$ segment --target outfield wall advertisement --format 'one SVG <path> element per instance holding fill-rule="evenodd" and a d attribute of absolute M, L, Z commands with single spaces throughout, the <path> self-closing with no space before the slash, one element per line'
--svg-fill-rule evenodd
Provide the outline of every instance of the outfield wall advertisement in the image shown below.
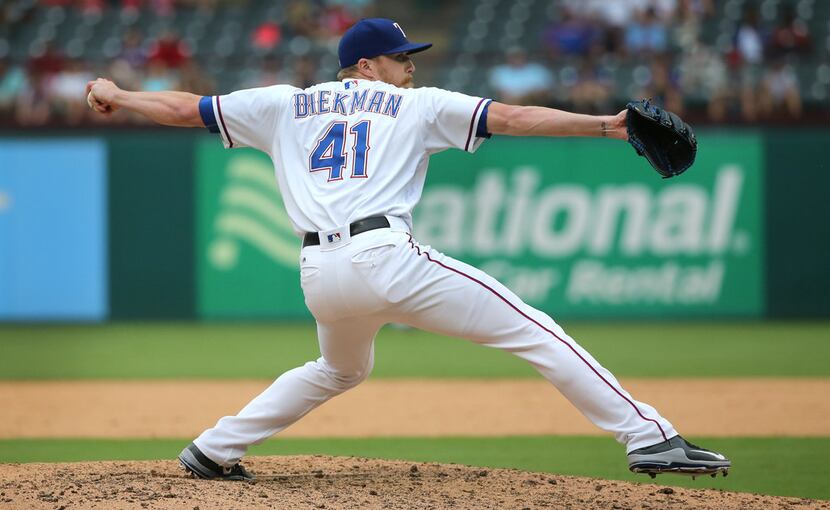
<path fill-rule="evenodd" d="M 418 240 L 489 271 L 529 302 L 558 318 L 830 317 L 826 289 L 830 281 L 825 255 L 830 238 L 824 157 L 830 138 L 826 128 L 760 132 L 740 130 L 702 131 L 697 164 L 683 176 L 662 181 L 624 142 L 586 139 L 533 139 L 497 137 L 485 143 L 475 156 L 451 150 L 432 156 L 426 188 L 415 214 Z M 20 138 L 16 133 L 0 139 L 0 321 L 189 319 L 308 318 L 298 281 L 297 259 L 300 243 L 288 223 L 268 157 L 251 149 L 225 150 L 214 136 L 188 130 L 157 132 L 122 131 L 99 138 L 58 137 Z"/>
<path fill-rule="evenodd" d="M 195 316 L 195 259 L 194 150 L 195 136 L 186 130 L 166 130 L 162 136 L 155 132 L 119 133 L 109 139 L 109 160 L 108 201 L 110 264 L 109 268 L 110 302 L 110 318 L 116 320 L 164 319 L 191 318 Z"/>
<path fill-rule="evenodd" d="M 492 274 L 532 305 L 561 317 L 618 317 L 759 316 L 763 310 L 763 168 L 761 139 L 752 135 L 700 138 L 701 151 L 693 170 L 677 178 L 662 181 L 625 143 L 591 140 L 498 139 L 487 142 L 475 156 L 452 150 L 433 157 L 422 200 L 415 212 L 415 233 L 420 241 L 477 266 Z M 198 311 L 202 317 L 308 317 L 298 283 L 297 262 L 300 241 L 293 233 L 274 183 L 273 169 L 267 156 L 250 151 L 226 151 L 211 139 L 197 145 L 198 205 Z"/>
<path fill-rule="evenodd" d="M 447 152 L 433 158 L 424 196 L 416 212 L 416 236 L 446 253 L 477 265 L 510 287 L 527 302 L 558 317 L 615 317 L 758 316 L 763 308 L 762 256 L 764 244 L 762 224 L 763 171 L 762 142 L 755 136 L 734 136 L 727 138 L 702 137 L 701 150 L 693 170 L 674 179 L 660 180 L 643 159 L 636 157 L 626 144 L 592 140 L 503 139 L 484 145 L 476 156 Z"/>
<path fill-rule="evenodd" d="M 197 145 L 197 256 L 198 276 L 197 309 L 200 316 L 208 318 L 300 318 L 311 317 L 305 306 L 299 283 L 298 260 L 301 242 L 292 229 L 276 186 L 273 166 L 269 158 L 262 153 L 249 150 L 224 150 L 216 139 L 209 139 Z"/>
<path fill-rule="evenodd" d="M 95 321 L 105 319 L 108 312 L 107 280 L 106 145 L 95 138 L 70 140 L 32 140 L 0 141 L 0 321 L 70 320 Z"/>

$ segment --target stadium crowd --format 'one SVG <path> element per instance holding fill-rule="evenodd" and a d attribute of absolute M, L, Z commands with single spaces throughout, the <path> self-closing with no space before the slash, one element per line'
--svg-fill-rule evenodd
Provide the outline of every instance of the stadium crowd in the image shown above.
<path fill-rule="evenodd" d="M 140 12 L 149 10 L 158 21 L 171 20 L 153 37 L 135 27 L 128 28 L 122 35 L 117 54 L 108 59 L 91 59 L 83 54 L 73 54 L 47 40 L 34 42 L 25 61 L 16 61 L 9 56 L 8 48 L 0 45 L 0 120 L 18 126 L 75 125 L 101 121 L 101 117 L 92 115 L 82 97 L 86 82 L 98 76 L 107 76 L 127 89 L 153 91 L 175 89 L 207 95 L 217 93 L 217 76 L 203 68 L 204 58 L 197 58 L 191 45 L 176 31 L 176 13 L 183 10 L 198 10 L 210 17 L 218 9 L 232 5 L 246 7 L 247 1 L 209 0 L 16 0 L 0 6 L 0 28 L 25 24 L 38 10 L 59 8 L 77 10 L 85 17 L 100 17 L 105 10 L 118 10 L 120 19 L 137 18 Z M 335 43 L 346 29 L 360 18 L 371 14 L 372 0 L 330 0 L 322 1 L 290 0 L 278 19 L 262 19 L 248 35 L 247 47 L 258 56 L 256 68 L 240 73 L 233 89 L 285 83 L 306 87 L 318 81 L 317 60 L 304 49 L 290 58 L 291 66 L 283 69 L 283 58 L 277 49 L 287 37 L 306 38 L 321 44 Z M 113 121 L 131 124 L 147 122 L 139 116 L 119 115 Z"/>
<path fill-rule="evenodd" d="M 540 45 L 546 50 L 537 61 L 530 60 L 523 48 L 512 48 L 506 53 L 503 64 L 496 66 L 490 74 L 490 85 L 503 101 L 526 104 L 546 104 L 569 107 L 577 111 L 595 113 L 612 111 L 619 97 L 649 97 L 681 115 L 691 104 L 705 108 L 705 119 L 711 122 L 795 120 L 803 114 L 801 92 L 794 66 L 813 50 L 808 26 L 796 18 L 793 3 L 781 3 L 776 21 L 768 25 L 762 24 L 758 4 L 750 1 L 743 5 L 740 20 L 726 47 L 719 49 L 713 44 L 706 44 L 701 37 L 701 26 L 715 14 L 715 0 L 564 0 L 558 19 L 551 22 L 541 35 Z M 632 88 L 620 90 L 621 80 L 611 71 L 619 67 L 632 71 Z M 562 62 L 574 63 L 563 68 Z"/>
<path fill-rule="evenodd" d="M 537 48 L 512 47 L 488 73 L 487 90 L 494 98 L 510 103 L 543 104 L 591 113 L 613 111 L 623 97 L 648 97 L 681 114 L 695 108 L 699 119 L 715 123 L 790 120 L 801 118 L 804 108 L 795 66 L 814 51 L 808 26 L 797 17 L 792 2 L 782 1 L 774 21 L 762 22 L 757 2 L 747 0 L 742 6 L 741 18 L 725 47 L 703 42 L 700 28 L 716 14 L 715 0 L 559 0 L 551 21 L 539 35 Z M 319 53 L 285 46 L 299 36 L 332 53 L 341 34 L 358 18 L 377 14 L 374 0 L 287 0 L 282 16 L 263 19 L 246 34 L 246 48 L 260 58 L 228 85 L 226 77 L 204 68 L 205 54 L 197 56 L 172 21 L 151 37 L 136 24 L 124 30 L 114 55 L 106 59 L 91 59 L 83 53 L 59 47 L 47 38 L 32 42 L 24 59 L 14 59 L 9 46 L 15 42 L 15 28 L 23 26 L 40 10 L 67 9 L 93 18 L 108 10 L 118 10 L 121 20 L 148 10 L 158 19 L 175 19 L 178 10 L 214 11 L 230 4 L 247 5 L 246 0 L 11 0 L 0 4 L 0 45 L 0 118 L 4 126 L 80 125 L 100 121 L 89 113 L 81 93 L 87 81 L 98 75 L 109 76 L 126 88 L 141 90 L 182 89 L 205 95 L 220 92 L 217 80 L 233 89 L 287 83 L 302 87 L 330 78 L 328 69 L 321 69 Z M 632 69 L 630 84 L 613 69 Z M 121 123 L 142 123 L 138 117 L 116 116 Z"/>

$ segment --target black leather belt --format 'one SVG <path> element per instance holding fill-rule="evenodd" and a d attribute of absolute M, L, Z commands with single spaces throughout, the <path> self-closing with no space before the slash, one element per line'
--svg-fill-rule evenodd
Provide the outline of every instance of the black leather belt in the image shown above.
<path fill-rule="evenodd" d="M 354 236 L 358 234 L 372 230 L 383 228 L 389 228 L 390 224 L 388 220 L 385 216 L 375 216 L 355 221 L 349 225 L 350 236 Z M 320 244 L 319 235 L 317 232 L 311 232 L 304 235 L 302 247 L 311 246 L 315 246 Z"/>

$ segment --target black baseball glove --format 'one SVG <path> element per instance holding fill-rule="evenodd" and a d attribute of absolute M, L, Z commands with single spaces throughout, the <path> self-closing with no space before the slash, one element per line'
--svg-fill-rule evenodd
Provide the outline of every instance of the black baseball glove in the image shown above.
<path fill-rule="evenodd" d="M 692 165 L 696 156 L 697 142 L 693 129 L 677 115 L 652 104 L 648 99 L 637 101 L 627 103 L 627 125 L 628 141 L 640 156 L 644 156 L 655 169 L 659 173 L 665 178 L 673 177 L 682 173 Z"/>

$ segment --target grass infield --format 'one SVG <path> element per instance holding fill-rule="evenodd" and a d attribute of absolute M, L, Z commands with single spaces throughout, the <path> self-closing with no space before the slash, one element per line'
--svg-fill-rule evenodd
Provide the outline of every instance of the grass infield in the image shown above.
<path fill-rule="evenodd" d="M 322 454 L 464 464 L 486 467 L 503 467 L 560 474 L 642 482 L 652 482 L 647 476 L 629 474 L 622 448 L 610 438 L 586 437 L 506 437 L 502 438 L 393 438 L 371 439 L 273 439 L 251 450 L 250 455 L 277 455 Z M 827 459 L 830 455 L 830 438 L 710 438 L 699 440 L 701 444 L 727 453 L 733 461 L 733 471 L 728 477 L 688 479 L 680 476 L 660 476 L 653 482 L 657 484 L 697 488 L 716 488 L 724 490 L 821 499 L 830 499 Z M 16 440 L 0 440 L 0 462 L 56 462 L 75 461 L 173 459 L 190 439 L 128 440 L 69 439 L 20 439 Z"/>
<path fill-rule="evenodd" d="M 0 379 L 272 378 L 319 355 L 313 324 L 234 323 L 119 323 L 99 325 L 0 325 Z M 667 322 L 637 323 L 563 323 L 565 330 L 619 377 L 830 377 L 830 323 L 764 322 L 683 323 Z M 424 332 L 385 327 L 377 338 L 374 377 L 509 378 L 538 376 L 528 364 L 503 352 Z"/>

